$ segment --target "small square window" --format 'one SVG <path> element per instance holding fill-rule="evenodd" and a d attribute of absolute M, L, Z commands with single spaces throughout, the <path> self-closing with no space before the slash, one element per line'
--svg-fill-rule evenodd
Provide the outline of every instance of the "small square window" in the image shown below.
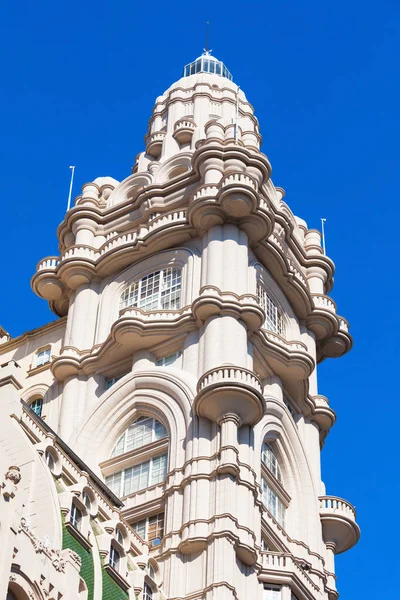
<path fill-rule="evenodd" d="M 48 348 L 37 352 L 35 366 L 37 367 L 41 366 L 50 362 L 51 355 L 50 354 L 51 350 L 52 349 Z"/>

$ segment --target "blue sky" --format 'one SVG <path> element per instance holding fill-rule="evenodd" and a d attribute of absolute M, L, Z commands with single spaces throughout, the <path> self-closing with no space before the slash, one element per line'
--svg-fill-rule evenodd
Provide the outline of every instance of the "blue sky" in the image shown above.
<path fill-rule="evenodd" d="M 106 174 L 121 180 L 128 175 L 137 153 L 143 150 L 143 138 L 155 98 L 180 76 L 183 65 L 202 53 L 206 20 L 211 20 L 210 44 L 216 56 L 224 61 L 256 110 L 263 136 L 263 150 L 272 162 L 274 183 L 286 189 L 288 205 L 312 227 L 320 227 L 320 217 L 326 217 L 327 251 L 338 267 L 333 295 L 341 313 L 349 320 L 356 345 L 345 358 L 323 362 L 319 376 L 320 393 L 327 395 L 339 418 L 323 449 L 323 473 L 328 493 L 344 497 L 356 505 L 363 536 L 358 546 L 337 559 L 338 586 L 343 600 L 398 598 L 398 582 L 387 567 L 396 555 L 395 528 L 400 529 L 393 505 L 399 496 L 397 431 L 388 429 L 387 421 L 396 423 L 398 391 L 392 379 L 397 367 L 395 343 L 397 295 L 393 281 L 398 274 L 398 204 L 399 76 L 398 72 L 400 3 L 393 1 L 338 0 L 334 2 L 291 0 L 276 2 L 160 2 L 142 3 L 123 0 L 53 2 L 2 2 L 0 20 L 2 142 L 0 146 L 1 198 L 0 250 L 3 284 L 0 299 L 0 322 L 13 336 L 53 320 L 46 303 L 31 292 L 29 281 L 40 258 L 57 253 L 56 227 L 64 216 L 69 184 L 69 164 L 76 165 L 75 196 L 83 183 Z"/>

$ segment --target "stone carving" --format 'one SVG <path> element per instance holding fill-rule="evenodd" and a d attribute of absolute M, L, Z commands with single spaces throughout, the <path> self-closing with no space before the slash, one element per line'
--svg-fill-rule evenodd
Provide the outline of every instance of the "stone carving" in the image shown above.
<path fill-rule="evenodd" d="M 20 470 L 18 466 L 14 465 L 10 466 L 5 476 L 5 479 L 7 479 L 11 481 L 16 485 L 20 482 L 21 478 L 21 475 Z"/>
<path fill-rule="evenodd" d="M 11 573 L 9 577 L 9 581 L 11 582 L 15 582 L 17 578 L 15 574 L 13 573 Z"/>
<path fill-rule="evenodd" d="M 56 550 L 54 551 L 55 555 L 55 558 L 53 558 L 52 563 L 57 572 L 65 572 L 65 561 L 61 555 L 61 551 L 60 550 Z"/>

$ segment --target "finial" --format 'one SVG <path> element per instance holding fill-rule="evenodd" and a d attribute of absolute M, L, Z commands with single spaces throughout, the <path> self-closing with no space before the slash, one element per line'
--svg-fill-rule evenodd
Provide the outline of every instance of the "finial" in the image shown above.
<path fill-rule="evenodd" d="M 210 23 L 208 20 L 206 23 L 206 42 L 204 50 L 204 52 L 207 56 L 208 55 L 213 51 L 209 49 L 209 35 Z"/>

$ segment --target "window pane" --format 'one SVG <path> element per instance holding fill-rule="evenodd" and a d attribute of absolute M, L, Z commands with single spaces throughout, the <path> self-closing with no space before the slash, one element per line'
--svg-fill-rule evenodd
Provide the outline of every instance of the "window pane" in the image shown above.
<path fill-rule="evenodd" d="M 123 496 L 130 494 L 134 493 L 142 489 L 145 489 L 149 484 L 149 475 L 150 461 L 145 462 L 125 470 L 124 486 Z"/>
<path fill-rule="evenodd" d="M 155 485 L 161 482 L 165 479 L 167 466 L 167 454 L 152 458 L 152 476 L 150 485 Z"/>
<path fill-rule="evenodd" d="M 30 409 L 34 412 L 39 416 L 41 416 L 42 412 L 43 399 L 40 398 L 33 401 L 30 405 Z"/>
<path fill-rule="evenodd" d="M 147 539 L 146 532 L 146 522 L 147 524 L 146 518 L 142 520 L 137 522 L 133 524 L 133 528 L 136 533 L 145 540 Z"/>
<path fill-rule="evenodd" d="M 121 494 L 121 489 L 122 473 L 121 471 L 106 477 L 105 480 L 106 485 L 107 485 L 114 494 L 118 496 Z"/>
<path fill-rule="evenodd" d="M 268 330 L 279 334 L 280 335 L 285 336 L 284 323 L 283 318 L 278 309 L 275 303 L 265 290 L 261 284 L 257 284 L 257 297 L 259 305 L 262 307 L 266 314 L 266 319 L 264 324 L 264 328 Z"/>
<path fill-rule="evenodd" d="M 148 541 L 152 543 L 153 546 L 158 545 L 162 540 L 164 533 L 164 513 L 160 513 L 149 518 L 148 531 Z"/>
<path fill-rule="evenodd" d="M 125 451 L 127 451 L 141 447 L 152 442 L 153 419 L 148 418 L 139 420 L 134 423 L 128 428 L 127 433 L 126 446 Z"/>

